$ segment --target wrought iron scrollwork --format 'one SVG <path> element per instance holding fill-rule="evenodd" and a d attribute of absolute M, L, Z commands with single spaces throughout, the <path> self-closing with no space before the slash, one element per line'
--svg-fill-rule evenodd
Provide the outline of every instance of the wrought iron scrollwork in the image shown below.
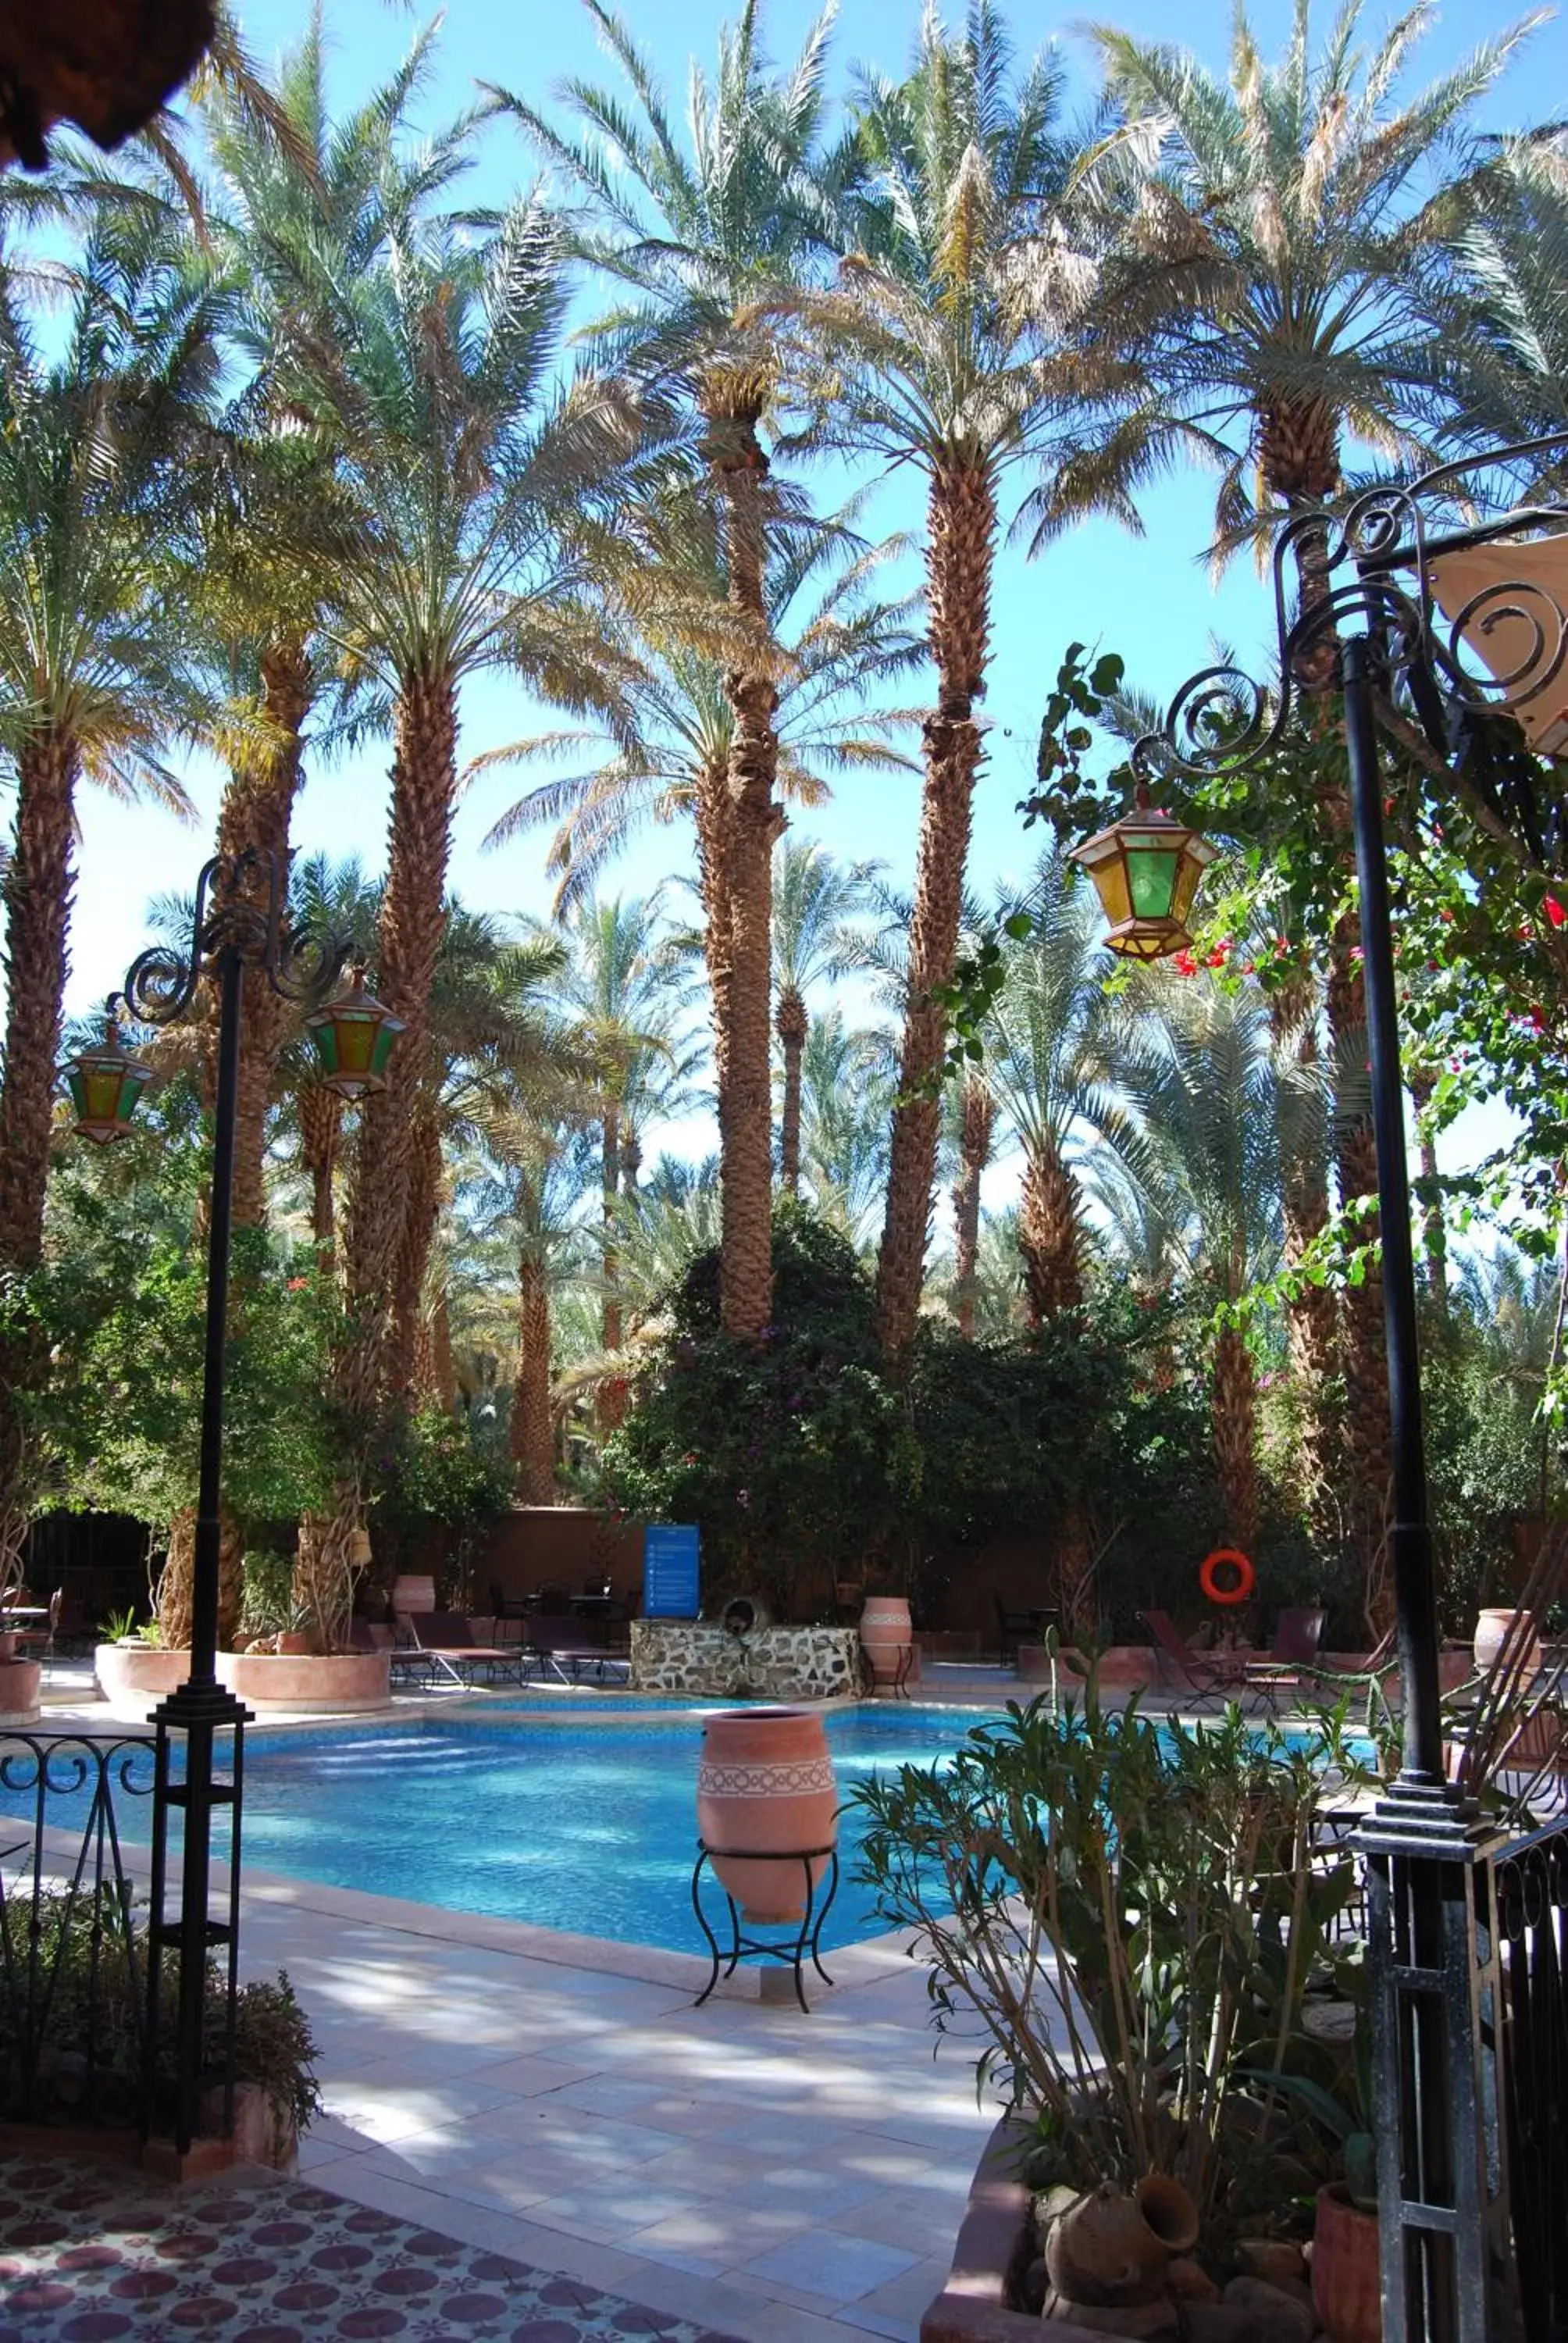
<path fill-rule="evenodd" d="M 286 858 L 248 849 L 238 855 L 211 857 L 198 876 L 190 943 L 182 950 L 163 942 L 149 947 L 131 964 L 121 998 L 133 1019 L 142 1023 L 162 1027 L 177 1020 L 188 1007 L 202 979 L 214 973 L 224 952 L 231 950 L 265 974 L 272 989 L 283 998 L 300 1006 L 320 999 L 341 973 L 351 948 L 349 938 L 289 927 L 286 919 Z"/>
<path fill-rule="evenodd" d="M 1365 635 L 1385 691 L 1400 694 L 1437 751 L 1447 758 L 1464 722 L 1530 715 L 1568 670 L 1568 603 L 1538 577 L 1511 576 L 1483 582 L 1456 608 L 1445 609 L 1437 587 L 1441 561 L 1489 548 L 1516 546 L 1526 568 L 1530 545 L 1545 532 L 1568 532 L 1568 499 L 1521 505 L 1487 521 L 1451 527 L 1466 508 L 1473 477 L 1568 454 L 1568 432 L 1438 467 L 1408 484 L 1383 484 L 1362 492 L 1347 507 L 1296 514 L 1279 531 L 1271 561 L 1277 666 L 1267 687 L 1231 663 L 1207 669 L 1182 684 L 1160 727 L 1135 744 L 1131 762 L 1141 778 L 1231 775 L 1260 765 L 1285 737 L 1298 699 L 1337 685 L 1340 646 L 1349 632 Z M 1483 660 L 1477 642 L 1501 647 L 1499 628 L 1516 628 L 1503 659 Z M 1303 606 L 1297 589 L 1303 579 L 1312 588 Z"/>

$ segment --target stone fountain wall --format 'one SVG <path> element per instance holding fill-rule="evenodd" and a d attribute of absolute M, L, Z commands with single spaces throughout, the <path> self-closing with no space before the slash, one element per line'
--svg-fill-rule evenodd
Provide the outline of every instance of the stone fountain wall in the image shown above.
<path fill-rule="evenodd" d="M 631 1625 L 630 1684 L 636 1691 L 718 1698 L 756 1697 L 778 1700 L 822 1699 L 853 1694 L 859 1689 L 859 1635 L 854 1627 L 765 1627 L 743 1635 L 731 1633 L 717 1623 L 658 1620 L 635 1620 Z"/>

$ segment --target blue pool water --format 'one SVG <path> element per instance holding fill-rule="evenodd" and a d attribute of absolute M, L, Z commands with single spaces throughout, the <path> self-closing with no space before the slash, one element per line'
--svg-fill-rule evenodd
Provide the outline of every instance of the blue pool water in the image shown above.
<path fill-rule="evenodd" d="M 247 1868 L 666 1949 L 701 1949 L 690 1906 L 700 1714 L 685 1708 L 646 1725 L 433 1720 L 400 1725 L 253 1735 L 246 1744 L 243 1845 Z M 952 1751 L 985 1714 L 904 1704 L 824 1713 L 840 1791 L 871 1772 Z M 881 1932 L 868 1893 L 851 1879 L 859 1821 L 852 1808 L 840 1821 L 841 1885 L 823 1933 L 823 1946 L 840 1946 Z M 146 1835 L 143 1799 L 116 1799 L 124 1836 Z M 50 1821 L 71 1819 L 64 1801 L 51 1801 Z M 715 1889 L 709 1906 L 717 1925 L 724 1902 Z M 0 1807 L 15 1813 L 21 1802 L 0 1792 Z"/>

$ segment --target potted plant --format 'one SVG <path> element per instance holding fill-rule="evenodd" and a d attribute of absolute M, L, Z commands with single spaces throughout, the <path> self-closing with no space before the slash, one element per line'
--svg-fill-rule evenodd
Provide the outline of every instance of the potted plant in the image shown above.
<path fill-rule="evenodd" d="M 1293 2063 L 1307 1987 L 1355 1883 L 1351 1859 L 1329 1873 L 1306 1859 L 1326 1779 L 1362 1778 L 1336 1712 L 1305 1742 L 1232 1715 L 1198 1727 L 1102 1709 L 1091 1664 L 1080 1700 L 1042 1698 L 976 1733 L 946 1766 L 912 1766 L 852 1787 L 869 1819 L 861 1862 L 886 1925 L 916 1932 L 938 2028 L 981 2026 L 980 2072 L 1032 2125 L 1030 2184 L 1080 2198 L 1107 2189 L 1131 2201 L 1152 2177 L 1178 2184 L 1194 2206 L 1211 2287 L 1234 2237 L 1289 2234 L 1323 2160 L 1297 2106 L 1269 2077 Z"/>
<path fill-rule="evenodd" d="M 1334 2001 L 1317 2006 L 1322 2022 L 1314 2026 L 1312 2011 L 1306 2013 L 1306 2030 L 1320 2044 L 1339 2038 L 1350 2054 L 1336 2062 L 1331 2088 L 1307 2074 L 1276 2074 L 1269 2078 L 1310 2117 L 1333 2146 L 1342 2173 L 1318 2188 L 1315 2201 L 1312 2279 L 1313 2305 L 1329 2343 L 1380 2343 L 1382 2329 L 1376 2152 L 1364 1963 L 1358 1959 L 1335 1964 Z"/>

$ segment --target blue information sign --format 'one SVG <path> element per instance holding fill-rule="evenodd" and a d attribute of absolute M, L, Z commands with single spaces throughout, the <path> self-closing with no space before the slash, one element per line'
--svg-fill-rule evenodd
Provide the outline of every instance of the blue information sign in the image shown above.
<path fill-rule="evenodd" d="M 699 1597 L 699 1535 L 697 1524 L 650 1524 L 645 1529 L 642 1613 L 648 1618 L 694 1619 L 698 1614 Z"/>

